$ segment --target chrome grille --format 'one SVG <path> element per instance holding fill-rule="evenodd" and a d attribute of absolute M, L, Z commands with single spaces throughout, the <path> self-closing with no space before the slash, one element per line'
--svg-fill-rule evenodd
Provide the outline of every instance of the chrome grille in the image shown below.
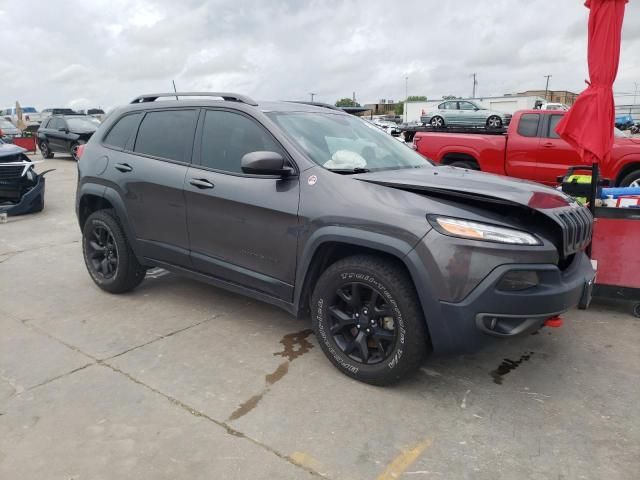
<path fill-rule="evenodd" d="M 24 165 L 17 166 L 0 166 L 0 179 L 10 179 L 17 178 L 21 177 L 24 169 Z"/>
<path fill-rule="evenodd" d="M 562 228 L 562 251 L 564 258 L 583 249 L 590 243 L 592 234 L 592 226 L 593 218 L 589 210 L 584 207 L 570 207 L 557 212 L 555 215 L 557 221 Z"/>

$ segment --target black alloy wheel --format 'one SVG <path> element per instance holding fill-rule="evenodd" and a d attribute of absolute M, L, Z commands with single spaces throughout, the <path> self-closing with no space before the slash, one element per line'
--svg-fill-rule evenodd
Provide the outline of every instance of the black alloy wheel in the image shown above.
<path fill-rule="evenodd" d="M 105 279 L 110 279 L 117 273 L 118 263 L 118 250 L 112 232 L 104 225 L 97 224 L 93 226 L 91 236 L 87 239 L 86 246 L 87 256 L 95 273 Z"/>
<path fill-rule="evenodd" d="M 372 365 L 385 361 L 394 350 L 398 337 L 395 318 L 391 307 L 384 300 L 380 292 L 368 285 L 357 282 L 350 282 L 336 290 L 333 304 L 329 309 L 329 328 L 333 339 L 342 352 L 353 360 L 363 364 Z"/>

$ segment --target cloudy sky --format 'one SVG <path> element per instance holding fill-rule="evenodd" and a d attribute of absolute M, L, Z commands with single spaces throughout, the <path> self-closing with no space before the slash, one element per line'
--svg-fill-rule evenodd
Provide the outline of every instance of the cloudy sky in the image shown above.
<path fill-rule="evenodd" d="M 359 102 L 404 98 L 405 76 L 409 76 L 409 94 L 438 98 L 447 94 L 470 96 L 474 71 L 478 76 L 478 94 L 485 96 L 545 87 L 544 75 L 552 74 L 551 89 L 583 90 L 586 76 L 586 28 L 588 12 L 581 0 L 307 0 L 40 0 L 0 0 L 0 107 L 12 105 L 18 99 L 25 107 L 110 107 L 127 102 L 143 92 L 169 91 L 174 78 L 179 90 L 219 90 L 246 93 L 259 99 L 309 99 L 309 92 L 317 93 L 316 100 L 330 102 L 355 92 Z M 640 0 L 631 0 L 627 8 L 619 73 L 615 92 L 634 92 L 634 82 L 640 82 Z"/>

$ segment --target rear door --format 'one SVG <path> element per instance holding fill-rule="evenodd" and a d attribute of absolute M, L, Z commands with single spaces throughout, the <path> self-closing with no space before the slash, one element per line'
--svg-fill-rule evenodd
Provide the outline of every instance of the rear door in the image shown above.
<path fill-rule="evenodd" d="M 180 266 L 190 266 L 186 221 L 186 207 L 183 187 L 185 178 L 191 159 L 195 129 L 199 112 L 199 108 L 179 108 L 133 113 L 121 117 L 108 132 L 102 143 L 109 150 L 108 177 L 114 181 L 125 204 L 128 220 L 144 257 Z"/>
<path fill-rule="evenodd" d="M 255 151 L 275 151 L 288 158 L 286 151 L 264 127 L 253 118 L 241 112 L 223 109 L 208 109 L 203 112 L 199 128 L 197 146 L 199 161 L 189 169 L 185 185 L 188 214 L 188 227 L 193 267 L 198 271 L 290 301 L 292 300 L 296 264 L 299 184 L 297 175 L 285 179 L 275 176 L 245 175 L 241 169 L 241 159 L 245 154 Z"/>
<path fill-rule="evenodd" d="M 442 109 L 441 111 L 445 119 L 446 124 L 456 125 L 460 125 L 461 121 L 460 117 L 460 113 L 458 107 L 458 101 L 447 101 L 442 105 Z"/>
<path fill-rule="evenodd" d="M 508 176 L 531 180 L 537 180 L 537 170 L 538 166 L 537 159 L 543 126 L 542 117 L 544 116 L 539 113 L 524 113 L 519 117 L 516 131 L 510 131 L 506 144 L 505 159 L 505 171 Z"/>
<path fill-rule="evenodd" d="M 557 185 L 557 176 L 564 176 L 568 168 L 572 166 L 580 165 L 582 161 L 578 152 L 565 141 L 559 137 L 555 130 L 559 122 L 563 117 L 564 113 L 557 113 L 544 115 L 543 133 L 539 147 L 538 156 L 538 163 L 536 171 L 536 180 L 543 183 L 551 185 Z"/>
<path fill-rule="evenodd" d="M 461 125 L 468 126 L 474 126 L 478 124 L 478 119 L 477 121 L 478 114 L 475 105 L 470 102 L 460 101 L 458 104 L 458 117 Z"/>

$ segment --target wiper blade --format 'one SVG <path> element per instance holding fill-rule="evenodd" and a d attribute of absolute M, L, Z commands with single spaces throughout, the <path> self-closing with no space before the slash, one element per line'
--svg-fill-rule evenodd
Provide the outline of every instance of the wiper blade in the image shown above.
<path fill-rule="evenodd" d="M 355 167 L 357 168 L 349 169 L 333 169 L 329 168 L 328 170 L 336 173 L 345 174 L 350 174 L 367 173 L 371 171 L 370 169 L 359 167 Z"/>

